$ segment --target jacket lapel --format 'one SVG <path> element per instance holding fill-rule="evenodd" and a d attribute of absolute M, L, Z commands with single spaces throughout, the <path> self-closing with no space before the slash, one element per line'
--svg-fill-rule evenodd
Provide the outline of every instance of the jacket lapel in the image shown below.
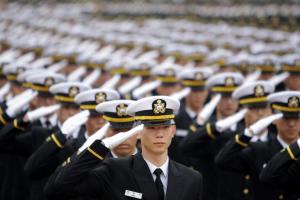
<path fill-rule="evenodd" d="M 142 155 L 138 153 L 139 154 L 134 155 L 133 166 L 133 170 L 134 176 L 140 189 L 142 193 L 142 199 L 153 200 L 157 199 L 158 198 L 156 189 L 153 178 L 148 167 L 148 166 L 142 157 Z"/>
<path fill-rule="evenodd" d="M 79 132 L 78 137 L 76 141 L 76 147 L 79 148 L 83 145 L 86 140 L 85 136 L 86 130 L 84 126 L 81 126 Z"/>
<path fill-rule="evenodd" d="M 269 152 L 271 153 L 270 158 L 271 159 L 275 154 L 279 152 L 284 148 L 280 143 L 277 138 L 273 138 L 275 139 L 271 140 L 271 146 Z"/>
<path fill-rule="evenodd" d="M 180 195 L 184 189 L 184 185 L 182 182 L 182 177 L 174 162 L 175 161 L 170 160 L 169 166 L 168 179 L 167 191 L 166 196 L 166 200 L 174 200 L 179 199 Z"/>

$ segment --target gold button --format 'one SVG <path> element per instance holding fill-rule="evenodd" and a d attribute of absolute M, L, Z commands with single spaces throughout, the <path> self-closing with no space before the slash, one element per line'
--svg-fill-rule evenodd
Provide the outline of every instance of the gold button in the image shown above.
<path fill-rule="evenodd" d="M 243 177 L 247 180 L 250 180 L 250 175 L 245 175 L 245 177 Z"/>
<path fill-rule="evenodd" d="M 245 188 L 243 191 L 244 194 L 248 194 L 249 193 L 249 189 Z"/>
<path fill-rule="evenodd" d="M 190 129 L 192 132 L 196 132 L 197 131 L 197 127 L 194 125 L 190 125 Z"/>
<path fill-rule="evenodd" d="M 284 200 L 284 196 L 282 194 L 280 195 L 279 195 L 278 199 L 282 200 L 283 198 Z"/>

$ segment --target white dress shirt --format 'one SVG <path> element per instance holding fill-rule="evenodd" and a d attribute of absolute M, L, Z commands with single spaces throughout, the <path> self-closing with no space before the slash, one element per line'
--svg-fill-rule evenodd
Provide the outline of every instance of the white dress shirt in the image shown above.
<path fill-rule="evenodd" d="M 149 168 L 152 175 L 154 182 L 156 179 L 156 174 L 155 176 L 154 171 L 158 168 L 160 168 L 162 170 L 162 174 L 160 176 L 161 182 L 162 182 L 165 195 L 166 195 L 167 188 L 168 182 L 168 172 L 169 162 L 169 158 L 167 158 L 166 162 L 162 165 L 161 166 L 157 166 L 153 164 L 149 161 L 145 159 L 146 162 Z"/>
<path fill-rule="evenodd" d="M 55 127 L 57 125 L 58 121 L 58 119 L 57 114 L 54 114 L 49 117 L 50 118 L 42 117 L 40 119 L 40 121 L 43 127 L 47 127 L 46 123 L 47 119 L 51 124 L 52 127 Z"/>
<path fill-rule="evenodd" d="M 266 142 L 268 139 L 268 131 L 266 131 L 260 135 L 255 135 L 251 138 L 250 142 L 257 142 L 259 140 L 262 142 Z"/>
<path fill-rule="evenodd" d="M 67 139 L 73 139 L 78 138 L 80 132 L 81 126 L 80 126 L 76 128 L 71 134 L 67 135 L 66 136 Z M 61 131 L 62 128 L 62 125 L 59 120 L 57 123 L 57 125 Z"/>
<path fill-rule="evenodd" d="M 289 146 L 279 135 L 278 135 L 277 134 L 277 139 L 284 149 L 285 148 Z"/>
<path fill-rule="evenodd" d="M 188 114 L 191 119 L 197 118 L 196 117 L 198 113 L 195 112 L 187 106 L 186 106 L 185 110 L 187 114 Z"/>
<path fill-rule="evenodd" d="M 110 151 L 114 159 L 115 158 L 120 158 L 114 153 L 112 152 L 114 151 Z M 138 150 L 137 152 L 137 148 L 135 148 L 135 150 L 132 155 L 133 155 L 137 154 Z"/>

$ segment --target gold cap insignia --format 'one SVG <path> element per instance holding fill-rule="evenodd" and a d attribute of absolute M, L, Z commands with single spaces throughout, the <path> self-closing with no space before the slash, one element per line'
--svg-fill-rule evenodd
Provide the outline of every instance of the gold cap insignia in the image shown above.
<path fill-rule="evenodd" d="M 299 106 L 299 97 L 295 96 L 293 96 L 289 98 L 288 101 L 288 107 L 293 108 L 298 108 Z"/>
<path fill-rule="evenodd" d="M 128 106 L 127 104 L 122 104 L 124 103 L 120 104 L 116 107 L 116 112 L 119 117 L 126 116 L 127 114 L 126 115 L 126 110 Z"/>
<path fill-rule="evenodd" d="M 53 85 L 55 81 L 54 82 L 54 78 L 50 77 L 47 77 L 44 82 L 44 85 L 49 87 Z"/>
<path fill-rule="evenodd" d="M 102 92 L 97 93 L 95 96 L 95 100 L 97 104 L 98 102 L 98 104 L 103 102 L 106 101 L 106 95 L 107 97 L 106 93 Z"/>
<path fill-rule="evenodd" d="M 254 93 L 255 97 L 261 97 L 265 95 L 264 87 L 263 86 L 259 84 L 260 85 L 256 85 L 254 88 Z"/>
<path fill-rule="evenodd" d="M 225 80 L 225 86 L 234 86 L 234 78 L 230 76 L 231 77 L 226 77 Z"/>
<path fill-rule="evenodd" d="M 70 97 L 75 97 L 79 92 L 80 91 L 78 87 L 74 86 L 73 86 L 69 88 L 69 92 L 68 93 Z"/>
<path fill-rule="evenodd" d="M 194 79 L 197 80 L 203 80 L 203 74 L 200 72 L 196 72 L 198 73 L 195 73 Z"/>
<path fill-rule="evenodd" d="M 169 76 L 175 76 L 175 72 L 174 69 L 170 68 L 166 70 L 166 75 Z"/>
<path fill-rule="evenodd" d="M 162 114 L 166 112 L 166 103 L 165 101 L 161 99 L 158 99 L 154 101 L 152 105 L 153 113 L 156 114 Z"/>
<path fill-rule="evenodd" d="M 216 63 L 222 66 L 226 64 L 226 62 L 225 58 L 221 58 L 217 60 Z"/>

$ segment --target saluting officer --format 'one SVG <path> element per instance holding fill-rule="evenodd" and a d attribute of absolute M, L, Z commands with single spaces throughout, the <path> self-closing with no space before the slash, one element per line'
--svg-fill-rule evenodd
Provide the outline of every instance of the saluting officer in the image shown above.
<path fill-rule="evenodd" d="M 260 120 L 245 130 L 242 134 L 238 134 L 230 141 L 225 145 L 216 158 L 216 163 L 219 167 L 233 171 L 250 173 L 253 189 L 253 198 L 258 200 L 263 199 L 296 199 L 296 196 L 286 191 L 278 189 L 273 189 L 267 184 L 262 183 L 259 179 L 259 175 L 263 168 L 269 160 L 271 160 L 273 156 L 284 148 L 296 141 L 299 137 L 300 125 L 299 115 L 297 111 L 299 104 L 300 93 L 296 91 L 289 91 L 285 92 L 281 92 L 273 94 L 268 97 L 268 101 L 276 114 Z M 266 131 L 266 129 L 274 120 L 277 130 L 277 136 L 268 140 L 265 142 L 256 142 L 250 143 L 252 138 Z"/>
<path fill-rule="evenodd" d="M 73 193 L 100 199 L 128 199 L 132 198 L 141 199 L 157 199 L 161 200 L 166 199 L 197 199 L 201 199 L 202 191 L 202 179 L 200 174 L 195 171 L 173 161 L 168 158 L 168 148 L 175 133 L 176 129 L 174 122 L 175 113 L 179 107 L 179 102 L 174 98 L 163 96 L 153 96 L 141 99 L 130 105 L 127 110 L 129 114 L 134 115 L 136 122 L 144 125 L 144 127 L 139 134 L 141 141 L 142 153 L 123 159 L 103 159 L 113 145 L 106 140 L 96 140 L 93 144 L 80 154 L 72 159 L 70 163 L 65 166 L 60 168 L 55 180 L 54 185 L 48 188 L 50 192 L 54 193 L 60 190 Z M 124 134 L 119 135 L 124 137 Z M 96 169 L 93 168 L 97 165 Z"/>

